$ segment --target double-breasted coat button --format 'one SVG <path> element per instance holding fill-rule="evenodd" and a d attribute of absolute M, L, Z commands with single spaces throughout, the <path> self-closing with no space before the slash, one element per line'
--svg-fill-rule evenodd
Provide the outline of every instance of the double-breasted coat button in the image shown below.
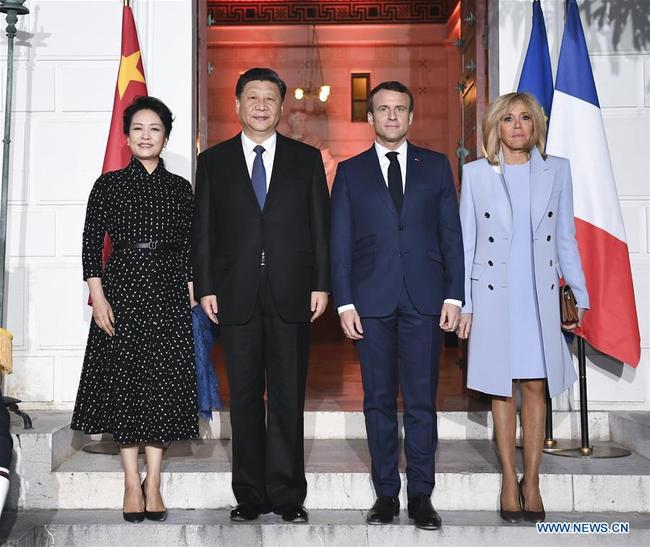
<path fill-rule="evenodd" d="M 494 264 L 492 260 L 489 260 L 488 263 L 489 266 L 493 266 Z"/>
<path fill-rule="evenodd" d="M 489 290 L 493 290 L 494 289 L 493 285 L 489 284 L 488 286 Z"/>
<path fill-rule="evenodd" d="M 551 290 L 553 290 L 555 286 L 553 283 L 551 286 Z"/>
<path fill-rule="evenodd" d="M 553 216 L 553 211 L 550 211 L 549 210 L 548 215 L 549 218 Z"/>
<path fill-rule="evenodd" d="M 488 242 L 494 242 L 494 238 L 495 237 L 489 236 L 488 240 L 490 241 Z"/>
<path fill-rule="evenodd" d="M 484 215 L 484 217 L 488 219 L 490 218 L 490 214 L 489 212 L 485 212 Z"/>
<path fill-rule="evenodd" d="M 547 236 L 546 240 L 549 241 L 551 241 L 551 235 L 547 235 Z"/>
<path fill-rule="evenodd" d="M 549 262 L 549 266 L 553 267 L 551 266 L 553 266 L 553 261 L 552 258 Z"/>

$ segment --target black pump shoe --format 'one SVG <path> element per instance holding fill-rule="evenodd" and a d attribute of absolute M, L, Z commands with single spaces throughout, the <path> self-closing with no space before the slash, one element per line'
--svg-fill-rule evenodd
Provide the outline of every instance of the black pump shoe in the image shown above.
<path fill-rule="evenodd" d="M 145 486 L 146 478 L 142 485 L 143 495 L 145 499 L 145 506 L 144 517 L 148 520 L 160 522 L 165 521 L 167 517 L 167 510 L 161 511 L 146 511 L 146 501 Z"/>
<path fill-rule="evenodd" d="M 145 515 L 146 511 L 133 512 L 129 512 L 123 511 L 123 519 L 128 522 L 133 523 L 139 523 L 145 520 Z M 143 496 L 144 494 L 144 488 L 143 490 Z"/>
<path fill-rule="evenodd" d="M 499 514 L 502 519 L 507 522 L 511 524 L 516 524 L 522 521 L 523 517 L 523 510 L 513 511 L 508 511 L 504 510 L 500 500 L 500 509 Z M 521 483 L 518 483 L 518 495 L 520 503 L 522 498 L 522 490 Z"/>
<path fill-rule="evenodd" d="M 127 512 L 123 511 L 123 519 L 128 522 L 133 523 L 139 523 L 145 520 L 145 512 Z"/>
<path fill-rule="evenodd" d="M 546 514 L 542 504 L 542 511 L 532 511 L 526 510 L 525 505 L 525 501 L 523 493 L 523 477 L 520 483 L 520 502 L 522 509 L 522 514 L 523 520 L 534 523 L 542 522 L 546 519 Z"/>

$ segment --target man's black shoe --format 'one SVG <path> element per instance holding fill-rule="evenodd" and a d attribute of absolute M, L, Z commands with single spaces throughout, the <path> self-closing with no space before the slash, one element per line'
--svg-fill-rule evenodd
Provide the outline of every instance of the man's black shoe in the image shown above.
<path fill-rule="evenodd" d="M 285 504 L 274 509 L 274 512 L 282 517 L 283 521 L 297 523 L 308 523 L 308 513 L 302 505 L 298 504 Z"/>
<path fill-rule="evenodd" d="M 366 523 L 375 525 L 392 523 L 393 517 L 399 515 L 400 505 L 398 497 L 384 496 L 379 496 L 375 503 L 369 511 L 366 518 Z"/>
<path fill-rule="evenodd" d="M 441 518 L 440 516 L 433 507 L 429 496 L 422 494 L 409 498 L 408 504 L 408 517 L 413 520 L 416 527 L 425 530 L 438 530 L 441 526 Z"/>
<path fill-rule="evenodd" d="M 265 506 L 251 503 L 241 503 L 232 510 L 230 514 L 230 520 L 239 522 L 256 520 L 259 516 L 261 514 L 270 512 L 270 509 Z"/>

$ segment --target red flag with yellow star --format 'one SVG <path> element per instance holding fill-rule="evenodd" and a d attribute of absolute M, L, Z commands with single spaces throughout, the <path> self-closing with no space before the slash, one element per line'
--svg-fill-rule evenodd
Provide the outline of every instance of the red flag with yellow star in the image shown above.
<path fill-rule="evenodd" d="M 135 23 L 131 8 L 126 1 L 123 8 L 122 29 L 121 56 L 115 92 L 109 135 L 102 169 L 102 173 L 121 169 L 127 166 L 131 157 L 131 152 L 127 145 L 123 129 L 123 115 L 125 108 L 129 106 L 137 96 L 147 96 L 147 91 L 141 54 Z M 106 234 L 103 251 L 103 258 L 104 264 L 112 249 L 108 234 Z"/>

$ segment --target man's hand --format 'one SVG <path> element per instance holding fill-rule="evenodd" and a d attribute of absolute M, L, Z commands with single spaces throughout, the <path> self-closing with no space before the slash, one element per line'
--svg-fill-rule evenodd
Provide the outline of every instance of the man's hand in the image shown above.
<path fill-rule="evenodd" d="M 200 298 L 200 304 L 206 314 L 210 320 L 216 324 L 218 324 L 218 320 L 217 315 L 218 311 L 216 295 L 207 295 Z"/>
<path fill-rule="evenodd" d="M 340 313 L 340 321 L 341 327 L 346 337 L 353 340 L 359 340 L 363 338 L 363 330 L 360 318 L 356 310 L 357 309 L 350 309 Z"/>
<path fill-rule="evenodd" d="M 472 313 L 461 313 L 459 323 L 456 332 L 457 336 L 461 339 L 467 339 L 470 333 L 472 321 Z"/>
<path fill-rule="evenodd" d="M 321 316 L 325 310 L 327 306 L 328 300 L 328 293 L 320 291 L 313 291 L 311 294 L 311 310 L 313 313 L 311 318 L 311 322 L 314 322 L 317 318 Z"/>
<path fill-rule="evenodd" d="M 460 316 L 460 307 L 454 304 L 448 303 L 443 303 L 441 311 L 440 321 L 439 326 L 442 330 L 446 332 L 450 332 L 454 331 L 457 327 L 459 322 Z"/>

